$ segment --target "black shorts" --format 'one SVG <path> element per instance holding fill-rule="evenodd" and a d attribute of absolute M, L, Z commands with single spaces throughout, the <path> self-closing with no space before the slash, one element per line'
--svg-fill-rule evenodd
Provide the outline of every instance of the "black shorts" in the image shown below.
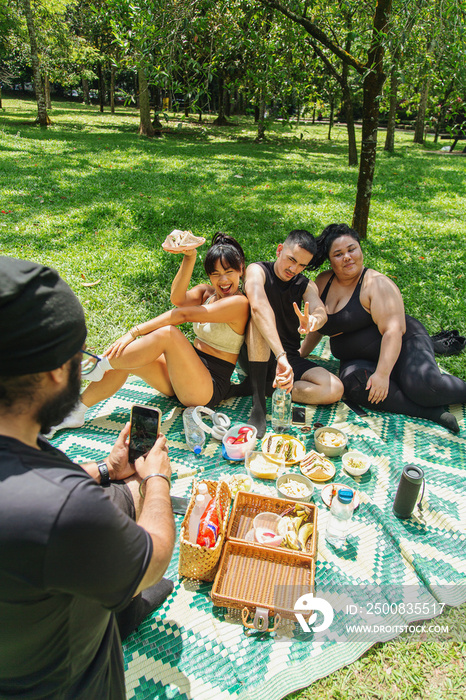
<path fill-rule="evenodd" d="M 136 513 L 133 498 L 130 489 L 124 481 L 112 481 L 109 487 L 104 487 L 114 505 L 126 514 L 134 521 L 136 518 Z"/>
<path fill-rule="evenodd" d="M 195 348 L 194 348 L 203 363 L 209 371 L 212 379 L 213 387 L 213 394 L 206 406 L 212 408 L 223 400 L 229 390 L 231 377 L 235 368 L 234 364 L 224 360 L 205 353 Z"/>

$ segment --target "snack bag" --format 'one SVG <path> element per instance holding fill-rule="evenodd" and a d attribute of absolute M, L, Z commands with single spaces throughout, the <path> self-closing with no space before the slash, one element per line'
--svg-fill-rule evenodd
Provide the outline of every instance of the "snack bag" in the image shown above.
<path fill-rule="evenodd" d="M 212 498 L 209 502 L 200 520 L 199 530 L 197 540 L 197 544 L 203 546 L 211 548 L 215 546 L 218 537 L 219 525 L 217 511 L 217 503 L 215 498 Z"/>

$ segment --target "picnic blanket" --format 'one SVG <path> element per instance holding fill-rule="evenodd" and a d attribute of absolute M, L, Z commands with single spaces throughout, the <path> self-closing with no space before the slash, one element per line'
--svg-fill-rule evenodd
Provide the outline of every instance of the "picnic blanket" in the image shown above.
<path fill-rule="evenodd" d="M 178 543 L 167 574 L 175 583 L 174 593 L 155 611 L 123 645 L 128 699 L 176 698 L 202 700 L 241 700 L 278 699 L 354 661 L 376 642 L 392 639 L 420 620 L 430 620 L 440 614 L 444 605 L 457 606 L 466 601 L 466 453 L 465 406 L 451 407 L 462 428 L 457 436 L 438 426 L 424 420 L 373 412 L 360 416 L 342 402 L 335 405 L 315 408 L 313 420 L 341 428 L 349 437 L 349 446 L 371 456 L 372 470 L 355 480 L 342 470 L 340 458 L 335 458 L 336 481 L 357 489 L 361 502 L 353 517 L 346 547 L 338 551 L 325 541 L 324 532 L 329 513 L 320 496 L 322 486 L 316 485 L 313 501 L 318 507 L 318 552 L 316 562 L 315 594 L 331 604 L 334 615 L 331 625 L 322 631 L 308 619 L 307 629 L 297 622 L 284 619 L 275 633 L 244 632 L 239 612 L 214 606 L 209 595 L 212 585 L 178 578 Z M 244 472 L 244 464 L 224 460 L 220 443 L 210 437 L 200 458 L 193 455 L 184 442 L 181 405 L 175 400 L 160 395 L 137 378 L 131 378 L 115 396 L 89 410 L 84 428 L 58 433 L 52 442 L 76 461 L 105 458 L 128 417 L 133 402 L 159 406 L 163 414 L 162 431 L 167 435 L 173 471 L 172 495 L 190 495 L 193 478 L 217 479 L 224 473 Z M 392 513 L 392 505 L 404 464 L 418 464 L 425 471 L 425 490 L 421 509 L 408 520 L 398 520 Z M 220 408 L 235 422 L 247 422 L 252 399 L 238 398 L 225 401 Z M 315 351 L 325 366 L 336 369 L 324 340 Z M 253 491 L 276 496 L 273 482 L 254 480 Z M 312 432 L 306 435 L 294 428 L 290 431 L 303 440 L 309 450 L 313 447 Z M 442 629 L 427 628 L 438 637 Z M 176 516 L 178 531 L 183 516 Z"/>

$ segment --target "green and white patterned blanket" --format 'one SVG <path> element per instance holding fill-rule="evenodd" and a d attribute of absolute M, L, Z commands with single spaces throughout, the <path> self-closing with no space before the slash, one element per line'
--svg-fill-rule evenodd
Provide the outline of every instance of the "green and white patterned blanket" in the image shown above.
<path fill-rule="evenodd" d="M 462 427 L 457 436 L 436 425 L 423 420 L 378 413 L 358 416 L 342 402 L 331 407 L 315 407 L 314 420 L 340 427 L 349 435 L 349 445 L 372 456 L 372 469 L 356 481 L 342 470 L 340 458 L 335 459 L 336 475 L 334 480 L 358 488 L 362 505 L 355 511 L 346 548 L 338 551 L 326 544 L 324 535 L 328 512 L 320 497 L 321 486 L 317 486 L 313 499 L 318 508 L 318 551 L 316 563 L 315 595 L 329 601 L 334 611 L 333 623 L 325 631 L 305 631 L 297 622 L 283 621 L 275 634 L 245 633 L 238 613 L 213 606 L 210 596 L 211 585 L 178 579 L 178 543 L 167 574 L 175 583 L 174 593 L 124 644 L 127 692 L 128 699 L 176 698 L 202 700 L 276 700 L 359 658 L 372 644 L 396 637 L 413 621 L 431 619 L 440 613 L 444 605 L 458 606 L 466 601 L 466 453 L 465 406 L 451 407 Z M 175 400 L 159 395 L 138 378 L 131 378 L 114 397 L 88 411 L 86 424 L 82 429 L 58 433 L 52 443 L 76 461 L 105 458 L 128 417 L 133 402 L 159 406 L 163 414 L 163 431 L 167 436 L 174 475 L 172 495 L 190 495 L 193 477 L 216 479 L 223 473 L 244 472 L 244 464 L 223 460 L 220 443 L 210 438 L 200 459 L 195 457 L 185 445 L 182 422 L 182 406 Z M 404 522 L 392 515 L 392 503 L 404 464 L 413 463 L 424 469 L 426 482 L 422 512 Z M 250 397 L 225 401 L 220 408 L 235 422 L 247 422 L 251 404 Z M 273 482 L 254 481 L 254 492 L 276 496 Z M 325 366 L 335 368 L 324 341 L 316 350 Z M 308 449 L 313 448 L 312 432 L 302 437 Z M 176 516 L 178 530 L 182 517 Z"/>

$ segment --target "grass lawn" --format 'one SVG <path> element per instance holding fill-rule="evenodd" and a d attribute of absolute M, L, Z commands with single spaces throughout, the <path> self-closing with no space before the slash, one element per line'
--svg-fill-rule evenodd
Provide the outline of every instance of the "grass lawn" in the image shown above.
<path fill-rule="evenodd" d="M 170 285 L 180 260 L 162 251 L 159 245 L 173 228 L 188 229 L 209 239 L 219 229 L 240 239 L 249 261 L 273 258 L 276 247 L 292 228 L 306 228 L 317 235 L 327 224 L 337 221 L 351 223 L 358 169 L 347 167 L 346 130 L 336 126 L 329 142 L 326 125 L 271 125 L 266 142 L 254 143 L 256 130 L 250 119 L 236 118 L 233 126 L 222 128 L 212 127 L 213 115 L 202 124 L 174 114 L 162 138 L 149 140 L 137 137 L 138 115 L 134 109 L 118 108 L 115 114 L 100 114 L 97 107 L 64 102 L 54 103 L 51 115 L 54 124 L 45 131 L 32 124 L 37 112 L 35 102 L 4 97 L 0 118 L 0 254 L 36 260 L 57 268 L 83 301 L 89 330 L 88 347 L 99 351 L 130 327 L 168 309 Z M 384 134 L 380 135 L 368 238 L 363 244 L 366 264 L 388 274 L 400 287 L 407 311 L 421 320 L 432 334 L 445 327 L 465 333 L 466 251 L 464 240 L 466 201 L 466 158 L 437 154 L 444 142 L 413 145 L 411 133 L 399 132 L 393 156 L 382 151 Z M 355 663 L 289 698 L 422 698 L 445 699 L 465 697 L 465 606 L 443 614 L 437 621 L 452 628 L 442 639 L 405 637 L 371 649 Z M 466 380 L 466 354 L 441 360 L 446 369 Z M 195 282 L 206 279 L 198 260 Z"/>

